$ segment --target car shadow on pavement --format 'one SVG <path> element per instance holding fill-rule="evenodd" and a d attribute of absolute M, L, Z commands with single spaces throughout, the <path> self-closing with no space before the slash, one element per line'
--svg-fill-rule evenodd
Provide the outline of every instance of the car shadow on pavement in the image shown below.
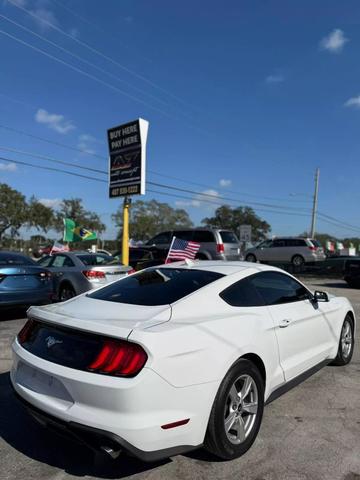
<path fill-rule="evenodd" d="M 0 321 L 7 321 L 19 319 L 26 318 L 26 308 L 1 308 L 0 311 Z"/>
<path fill-rule="evenodd" d="M 27 412 L 15 396 L 10 385 L 10 376 L 8 372 L 0 374 L 0 435 L 6 443 L 29 458 L 65 471 L 69 474 L 82 477 L 87 476 L 108 479 L 120 479 L 134 474 L 152 470 L 171 461 L 167 460 L 151 463 L 146 463 L 122 454 L 116 461 L 99 454 L 95 454 L 86 447 L 75 442 L 70 439 L 58 435 L 39 425 Z M 39 471 L 37 466 L 35 471 Z M 32 476 L 30 471 L 28 476 Z"/>

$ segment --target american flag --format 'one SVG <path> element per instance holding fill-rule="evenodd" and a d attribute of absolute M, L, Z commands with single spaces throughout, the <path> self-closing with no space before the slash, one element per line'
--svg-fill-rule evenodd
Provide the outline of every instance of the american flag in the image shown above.
<path fill-rule="evenodd" d="M 175 260 L 194 259 L 200 247 L 200 243 L 195 242 L 191 241 L 182 240 L 175 237 L 174 236 L 168 253 L 166 261 L 167 262 L 170 260 Z"/>

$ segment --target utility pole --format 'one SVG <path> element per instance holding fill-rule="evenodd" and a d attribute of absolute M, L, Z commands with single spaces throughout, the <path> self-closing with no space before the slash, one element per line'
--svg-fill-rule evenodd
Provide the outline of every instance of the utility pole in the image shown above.
<path fill-rule="evenodd" d="M 318 194 L 319 179 L 320 169 L 318 168 L 316 169 L 315 178 L 315 187 L 313 201 L 312 219 L 311 226 L 310 236 L 313 238 L 315 237 L 315 232 L 316 216 L 317 212 Z"/>

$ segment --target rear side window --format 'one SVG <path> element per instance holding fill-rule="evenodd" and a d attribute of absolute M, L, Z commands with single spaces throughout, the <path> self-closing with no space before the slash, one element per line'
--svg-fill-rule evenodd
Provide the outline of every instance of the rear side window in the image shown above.
<path fill-rule="evenodd" d="M 239 241 L 234 233 L 230 231 L 220 231 L 220 236 L 222 240 L 223 243 L 229 243 L 238 244 L 239 242 Z"/>
<path fill-rule="evenodd" d="M 169 232 L 164 232 L 162 233 L 157 235 L 151 239 L 146 243 L 146 245 L 150 245 L 165 244 L 170 243 L 171 239 L 171 233 Z"/>
<path fill-rule="evenodd" d="M 213 233 L 210 231 L 204 231 L 200 230 L 198 231 L 194 231 L 194 234 L 193 241 L 201 243 L 206 243 L 206 242 L 210 243 L 211 242 L 215 242 L 215 238 Z"/>
<path fill-rule="evenodd" d="M 46 256 L 46 257 L 41 258 L 37 263 L 42 266 L 45 267 L 49 267 L 54 258 L 55 257 L 50 256 Z"/>
<path fill-rule="evenodd" d="M 74 264 L 72 260 L 70 258 L 63 255 L 57 255 L 54 259 L 53 264 L 52 262 L 52 267 L 58 268 L 65 267 L 70 267 L 74 266 Z"/>
<path fill-rule="evenodd" d="M 0 253 L 0 266 L 24 265 L 35 265 L 35 262 L 34 262 L 29 258 L 25 256 L 21 255 L 17 255 L 9 253 Z"/>
<path fill-rule="evenodd" d="M 289 247 L 305 247 L 307 246 L 305 240 L 301 239 L 289 239 L 285 240 L 285 245 Z"/>
<path fill-rule="evenodd" d="M 264 300 L 266 305 L 272 305 L 296 302 L 304 300 L 309 298 L 309 293 L 306 288 L 295 280 L 288 276 L 279 272 L 262 272 L 249 277 L 249 279 L 258 292 Z"/>
<path fill-rule="evenodd" d="M 91 266 L 108 265 L 112 264 L 117 261 L 114 257 L 106 255 L 99 255 L 93 254 L 85 255 L 87 254 L 83 254 L 81 255 L 77 255 L 77 257 L 81 260 L 84 265 Z"/>
<path fill-rule="evenodd" d="M 193 232 L 192 230 L 188 230 L 186 231 L 174 231 L 173 234 L 176 238 L 187 241 L 192 241 L 193 239 Z"/>
<path fill-rule="evenodd" d="M 134 274 L 88 295 L 88 297 L 100 300 L 129 304 L 150 306 L 170 304 L 223 277 L 221 273 L 199 270 L 164 268 L 154 268 Z"/>
<path fill-rule="evenodd" d="M 272 246 L 273 247 L 285 247 L 285 240 L 283 240 L 277 239 L 279 240 L 274 240 Z"/>
<path fill-rule="evenodd" d="M 265 305 L 264 301 L 251 282 L 249 278 L 244 279 L 239 281 L 229 287 L 220 293 L 220 297 L 227 303 L 232 306 L 239 307 L 252 307 L 261 306 Z"/>

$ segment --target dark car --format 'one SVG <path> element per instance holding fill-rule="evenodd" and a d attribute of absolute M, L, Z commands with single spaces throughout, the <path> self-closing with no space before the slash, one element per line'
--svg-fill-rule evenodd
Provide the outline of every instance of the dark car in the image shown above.
<path fill-rule="evenodd" d="M 102 286 L 110 282 L 117 280 L 131 272 L 132 268 L 123 265 L 112 256 L 101 253 L 90 253 L 86 251 L 75 251 L 71 252 L 63 252 L 43 257 L 39 260 L 37 264 L 47 268 L 53 274 L 54 280 L 54 284 L 57 300 L 64 301 L 85 292 Z"/>
<path fill-rule="evenodd" d="M 344 278 L 350 287 L 355 288 L 360 288 L 360 257 L 359 257 L 351 259 L 345 261 Z"/>
<path fill-rule="evenodd" d="M 40 266 L 28 257 L 19 253 L 2 251 L 0 253 L 0 307 L 8 307 L 38 305 L 51 303 L 54 296 L 54 291 L 52 275 L 46 268 Z"/>
<path fill-rule="evenodd" d="M 159 265 L 164 264 L 167 256 L 168 250 L 166 249 L 161 249 L 154 247 L 129 247 L 129 264 L 133 269 L 137 270 L 141 270 L 145 268 Z M 117 252 L 113 255 L 121 261 L 122 256 L 122 252 Z"/>

